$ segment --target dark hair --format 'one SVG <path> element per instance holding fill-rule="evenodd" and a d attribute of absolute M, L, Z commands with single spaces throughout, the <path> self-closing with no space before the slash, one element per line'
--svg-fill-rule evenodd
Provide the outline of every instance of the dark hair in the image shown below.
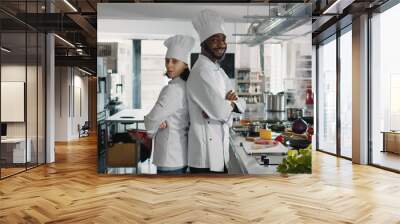
<path fill-rule="evenodd" d="M 187 81 L 190 74 L 190 72 L 189 68 L 186 68 L 180 76 L 181 79 L 185 81 Z"/>
<path fill-rule="evenodd" d="M 189 68 L 186 68 L 181 74 L 180 76 L 179 76 L 182 80 L 187 81 L 188 78 L 190 74 L 190 72 Z M 165 73 L 163 74 L 169 78 L 168 74 L 167 73 L 166 71 Z"/>

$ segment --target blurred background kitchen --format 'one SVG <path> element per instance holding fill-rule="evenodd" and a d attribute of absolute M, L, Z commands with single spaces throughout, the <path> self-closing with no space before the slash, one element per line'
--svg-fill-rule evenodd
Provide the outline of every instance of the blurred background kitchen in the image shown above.
<path fill-rule="evenodd" d="M 156 101 L 161 89 L 167 84 L 168 80 L 164 75 L 165 69 L 164 61 L 166 49 L 163 44 L 164 40 L 176 34 L 192 35 L 197 41 L 191 57 L 191 65 L 193 65 L 200 51 L 198 36 L 191 23 L 191 19 L 203 9 L 208 8 L 215 10 L 224 18 L 228 45 L 226 57 L 221 64 L 225 71 L 232 81 L 232 87 L 240 97 L 246 99 L 247 105 L 246 113 L 234 119 L 235 130 L 240 136 L 247 137 L 262 129 L 283 132 L 288 128 L 290 129 L 297 118 L 303 118 L 308 126 L 312 127 L 314 114 L 314 87 L 312 75 L 311 12 L 311 4 L 301 4 L 276 3 L 274 4 L 165 4 L 154 6 L 150 4 L 98 4 L 98 56 L 97 65 L 98 87 L 97 101 L 99 146 L 99 172 L 136 172 L 134 168 L 124 167 L 133 161 L 121 161 L 129 157 L 145 162 L 146 157 L 142 146 L 141 153 L 130 150 L 136 142 L 131 140 L 130 130 L 144 130 L 142 119 L 150 110 Z M 126 143 L 125 146 L 114 144 L 120 141 Z M 312 138 L 303 138 L 311 143 Z M 259 161 L 258 165 L 262 165 L 266 161 Z M 111 146 L 112 150 L 107 150 Z"/>
<path fill-rule="evenodd" d="M 160 62 L 165 50 L 162 41 L 173 33 L 167 24 L 176 23 L 183 32 L 197 37 L 188 19 L 206 5 L 190 4 L 179 10 L 169 7 L 151 13 L 151 9 L 141 8 L 140 4 L 125 4 L 120 2 L 150 2 L 146 1 L 91 0 L 85 1 L 72 0 L 52 1 L 2 0 L 0 4 L 1 36 L 1 79 L 2 143 L 0 147 L 0 179 L 5 178 L 45 163 L 55 162 L 55 142 L 62 144 L 67 141 L 74 141 L 97 131 L 96 116 L 97 109 L 101 130 L 105 129 L 103 123 L 118 112 L 136 108 L 145 112 L 167 80 L 151 78 L 162 74 L 163 66 Z M 399 32 L 394 28 L 399 20 L 400 4 L 395 0 L 350 0 L 315 0 L 306 2 L 312 3 L 312 72 L 312 90 L 298 89 L 298 94 L 290 94 L 295 89 L 289 86 L 303 83 L 294 81 L 290 84 L 290 79 L 299 77 L 297 70 L 298 53 L 304 50 L 294 43 L 301 37 L 278 34 L 279 30 L 270 30 L 273 26 L 255 31 L 265 37 L 263 44 L 252 47 L 242 42 L 250 37 L 246 34 L 254 32 L 248 27 L 271 16 L 276 20 L 288 19 L 276 12 L 277 5 L 262 5 L 251 0 L 251 6 L 241 5 L 242 9 L 219 12 L 227 19 L 229 46 L 225 69 L 230 70 L 228 65 L 234 66 L 234 76 L 251 76 L 252 80 L 233 80 L 232 84 L 237 91 L 248 91 L 249 108 L 245 116 L 250 119 L 260 117 L 264 121 L 272 117 L 287 116 L 282 120 L 285 128 L 290 127 L 287 117 L 289 108 L 294 117 L 303 112 L 303 118 L 308 117 L 312 101 L 315 105 L 315 140 L 313 145 L 316 150 L 360 164 L 365 164 L 396 171 L 400 170 L 399 144 L 400 104 L 396 97 L 399 92 L 400 74 L 397 60 Z M 133 119 L 129 117 L 110 126 L 110 144 L 116 141 L 111 138 L 115 134 L 142 127 L 138 119 Z M 283 104 L 272 103 L 267 97 L 274 98 L 276 102 L 285 102 L 285 112 L 271 112 L 271 107 L 280 108 Z M 305 97 L 305 108 L 297 110 L 296 97 Z M 105 144 L 100 141 L 100 159 L 105 161 Z M 291 5 L 281 6 L 280 13 L 288 9 Z M 99 110 L 96 101 L 96 91 L 99 92 Z M 239 117 L 238 123 L 245 123 L 246 117 Z M 275 93 L 285 92 L 274 97 L 267 92 Z M 97 23 L 97 6 L 99 2 L 99 18 Z M 254 130 L 262 125 L 255 122 Z M 300 27 L 292 26 L 293 33 Z M 97 39 L 99 40 L 99 50 L 97 53 Z M 122 114 L 114 118 L 128 117 Z M 10 106 L 19 106 L 9 111 Z M 100 170 L 105 171 L 104 162 Z M 96 70 L 97 54 L 99 65 Z M 265 109 L 258 110 L 257 104 Z M 7 115 L 18 116 L 12 119 Z M 300 31 L 297 36 L 306 33 Z M 99 132 L 100 137 L 106 132 Z M 123 5 L 112 5 L 118 2 Z M 256 11 L 259 6 L 262 12 Z M 153 2 L 168 2 L 161 0 Z"/>

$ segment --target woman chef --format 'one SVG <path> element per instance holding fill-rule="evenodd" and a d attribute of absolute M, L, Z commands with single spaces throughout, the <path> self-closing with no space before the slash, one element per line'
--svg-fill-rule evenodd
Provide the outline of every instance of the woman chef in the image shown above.
<path fill-rule="evenodd" d="M 153 164 L 157 166 L 157 173 L 166 174 L 181 174 L 186 172 L 187 166 L 187 135 L 189 123 L 189 118 L 186 95 L 186 81 L 190 72 L 188 68 L 188 59 L 195 42 L 193 37 L 182 35 L 176 35 L 167 39 L 163 44 L 168 48 L 165 59 L 165 65 L 167 70 L 166 75 L 172 80 L 161 91 L 158 100 L 150 112 L 145 117 L 145 128 L 149 134 L 155 136 L 154 147 Z"/>
<path fill-rule="evenodd" d="M 223 59 L 227 48 L 225 32 L 223 28 L 223 19 L 215 12 L 211 10 L 203 10 L 192 22 L 195 29 L 199 34 L 201 45 L 201 54 L 193 67 L 187 83 L 188 104 L 190 116 L 190 125 L 188 141 L 189 150 L 188 153 L 188 164 L 192 173 L 226 172 L 229 164 L 229 127 L 232 116 L 232 112 L 239 112 L 243 113 L 246 105 L 243 99 L 238 98 L 233 90 L 231 82 L 223 69 L 219 66 L 219 62 Z"/>

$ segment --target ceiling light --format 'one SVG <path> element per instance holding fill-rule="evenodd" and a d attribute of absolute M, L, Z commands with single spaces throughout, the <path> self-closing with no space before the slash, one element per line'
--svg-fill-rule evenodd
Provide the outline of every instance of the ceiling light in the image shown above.
<path fill-rule="evenodd" d="M 353 0 L 337 0 L 327 8 L 322 14 L 339 14 L 343 13 L 343 9 L 347 7 L 355 1 Z"/>
<path fill-rule="evenodd" d="M 78 11 L 68 0 L 64 0 L 64 1 L 73 11 L 78 12 Z"/>
<path fill-rule="evenodd" d="M 6 48 L 2 47 L 1 46 L 1 51 L 3 51 L 7 53 L 10 53 L 12 51 Z"/>
<path fill-rule="evenodd" d="M 82 69 L 78 67 L 78 71 L 79 70 L 84 73 L 88 75 L 93 75 L 87 71 Z"/>
<path fill-rule="evenodd" d="M 56 37 L 68 45 L 74 48 L 75 48 L 75 45 L 74 45 L 70 42 L 60 36 L 56 34 L 54 34 Z"/>

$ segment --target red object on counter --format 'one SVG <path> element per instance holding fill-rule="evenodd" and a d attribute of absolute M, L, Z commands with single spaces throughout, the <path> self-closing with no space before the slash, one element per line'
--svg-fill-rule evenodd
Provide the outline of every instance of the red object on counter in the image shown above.
<path fill-rule="evenodd" d="M 312 137 L 314 133 L 314 130 L 312 126 L 309 126 L 307 130 L 307 139 L 310 141 L 312 141 Z"/>
<path fill-rule="evenodd" d="M 283 143 L 284 143 L 284 136 L 280 135 L 276 137 L 275 140 L 276 141 Z"/>
<path fill-rule="evenodd" d="M 146 131 L 140 130 L 128 130 L 129 135 L 130 135 L 133 139 L 141 141 L 147 148 L 151 150 L 152 146 L 152 138 L 149 136 L 148 135 Z"/>
<path fill-rule="evenodd" d="M 310 105 L 314 104 L 313 93 L 311 89 L 312 88 L 307 88 L 306 93 L 306 105 Z"/>

